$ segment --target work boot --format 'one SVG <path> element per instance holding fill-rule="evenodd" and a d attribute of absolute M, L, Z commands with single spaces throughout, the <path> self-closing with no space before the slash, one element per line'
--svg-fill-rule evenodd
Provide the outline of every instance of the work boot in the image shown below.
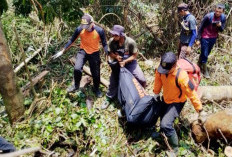
<path fill-rule="evenodd" d="M 201 71 L 203 71 L 202 62 L 200 58 L 199 59 L 197 63 L 197 64 L 199 67 Z"/>
<path fill-rule="evenodd" d="M 111 98 L 110 98 L 106 96 L 106 98 L 102 104 L 101 107 L 102 111 L 103 110 L 108 108 L 111 102 Z"/>
<path fill-rule="evenodd" d="M 162 136 L 161 138 L 161 133 L 155 131 L 155 132 L 152 133 L 151 137 L 159 143 L 161 143 L 163 140 Z"/>
<path fill-rule="evenodd" d="M 67 93 L 69 93 L 77 91 L 79 89 L 78 86 L 77 88 L 74 84 L 70 86 L 66 89 Z"/>
<path fill-rule="evenodd" d="M 97 98 L 101 98 L 103 96 L 101 91 L 98 89 L 99 90 L 94 90 L 94 92 Z"/>
<path fill-rule="evenodd" d="M 174 153 L 177 157 L 178 153 L 178 137 L 176 133 L 176 131 L 172 136 L 168 137 L 168 141 L 173 150 Z"/>
<path fill-rule="evenodd" d="M 203 76 L 208 79 L 210 78 L 210 76 L 207 68 L 207 64 L 206 63 L 202 63 L 203 69 Z"/>

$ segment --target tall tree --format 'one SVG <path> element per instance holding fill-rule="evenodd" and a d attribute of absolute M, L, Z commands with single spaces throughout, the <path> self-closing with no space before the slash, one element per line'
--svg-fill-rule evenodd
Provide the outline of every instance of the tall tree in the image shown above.
<path fill-rule="evenodd" d="M 9 49 L 4 33 L 2 29 L 1 18 L 0 21 L 0 93 L 2 96 L 5 107 L 11 123 L 15 122 L 16 121 L 23 115 L 25 110 L 24 105 L 24 100 L 22 95 L 16 83 L 16 78 L 14 73 Z M 0 10 L 0 11 L 1 11 L 0 16 L 2 12 L 2 10 Z"/>

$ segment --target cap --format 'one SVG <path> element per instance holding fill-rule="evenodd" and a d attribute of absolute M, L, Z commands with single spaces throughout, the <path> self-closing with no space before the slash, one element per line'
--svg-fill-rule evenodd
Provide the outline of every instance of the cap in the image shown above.
<path fill-rule="evenodd" d="M 112 35 L 125 36 L 124 30 L 125 30 L 123 26 L 119 25 L 114 25 L 111 31 L 110 32 Z"/>
<path fill-rule="evenodd" d="M 188 10 L 188 4 L 184 3 L 180 3 L 182 4 L 179 4 L 177 8 L 178 8 L 178 12 L 182 10 Z"/>
<path fill-rule="evenodd" d="M 216 5 L 216 8 L 219 8 L 224 10 L 225 9 L 225 5 L 220 3 Z"/>
<path fill-rule="evenodd" d="M 86 14 L 82 16 L 81 22 L 81 26 L 83 29 L 87 29 L 93 21 L 93 17 L 91 15 L 87 14 Z"/>
<path fill-rule="evenodd" d="M 161 62 L 158 68 L 158 72 L 162 74 L 167 74 L 175 64 L 177 61 L 176 55 L 172 52 L 168 52 L 164 54 L 161 58 Z"/>

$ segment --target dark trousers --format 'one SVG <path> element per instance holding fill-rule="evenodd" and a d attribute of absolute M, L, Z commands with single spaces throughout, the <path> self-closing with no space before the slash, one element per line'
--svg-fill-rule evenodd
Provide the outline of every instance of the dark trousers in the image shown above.
<path fill-rule="evenodd" d="M 208 57 L 213 47 L 216 42 L 216 38 L 212 38 L 204 39 L 206 38 L 201 38 L 201 50 L 200 59 L 202 63 L 207 63 Z"/>
<path fill-rule="evenodd" d="M 116 64 L 110 65 L 112 71 L 111 74 L 110 78 L 110 82 L 108 90 L 106 94 L 107 97 L 112 98 L 116 97 L 116 96 L 118 92 L 119 77 L 120 67 L 118 62 L 114 63 Z M 144 75 L 141 69 L 136 60 L 132 61 L 132 62 L 125 65 L 125 69 L 126 67 L 133 75 L 144 88 L 146 87 L 146 80 Z"/>
<path fill-rule="evenodd" d="M 4 152 L 5 153 L 11 152 L 15 151 L 15 146 L 14 148 L 13 144 L 10 143 L 5 140 L 4 138 L 0 137 L 0 150 Z"/>
<path fill-rule="evenodd" d="M 90 70 L 93 78 L 94 90 L 98 90 L 99 89 L 100 81 L 100 53 L 99 51 L 95 52 L 92 54 L 88 54 L 82 49 L 77 53 L 76 60 L 76 61 L 74 69 L 74 79 L 76 88 L 79 88 L 80 84 L 80 82 L 82 75 L 83 67 L 87 60 L 89 62 Z"/>
<path fill-rule="evenodd" d="M 163 103 L 161 107 L 160 116 L 160 131 L 165 133 L 165 135 L 169 137 L 173 135 L 175 132 L 176 134 L 176 132 L 173 125 L 174 121 L 178 116 L 179 118 L 179 115 L 182 110 L 185 103 L 185 102 L 183 103 L 175 103 L 169 104 Z"/>

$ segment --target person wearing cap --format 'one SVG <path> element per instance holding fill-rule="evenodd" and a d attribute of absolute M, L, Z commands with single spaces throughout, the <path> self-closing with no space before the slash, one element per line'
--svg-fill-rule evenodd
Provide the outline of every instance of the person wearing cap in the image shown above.
<path fill-rule="evenodd" d="M 82 75 L 83 67 L 87 60 L 89 62 L 90 70 L 93 77 L 94 88 L 93 88 L 95 93 L 97 97 L 101 97 L 103 95 L 102 94 L 99 88 L 100 82 L 100 53 L 99 48 L 100 50 L 100 46 L 99 42 L 101 41 L 103 47 L 105 52 L 108 53 L 108 48 L 105 36 L 104 30 L 101 28 L 95 25 L 93 19 L 89 14 L 85 14 L 82 18 L 81 21 L 81 25 L 77 27 L 72 37 L 60 52 L 59 52 L 53 56 L 54 59 L 60 56 L 71 47 L 72 44 L 80 37 L 81 41 L 80 42 L 80 51 L 77 53 L 75 66 L 74 69 L 74 84 L 70 86 L 67 90 L 67 92 L 73 92 L 79 89 L 80 83 L 80 82 Z"/>
<path fill-rule="evenodd" d="M 225 7 L 223 4 L 218 4 L 216 7 L 214 12 L 211 12 L 205 15 L 201 23 L 200 27 L 198 31 L 197 44 L 198 46 L 201 42 L 201 53 L 199 59 L 198 64 L 203 72 L 203 76 L 206 78 L 210 78 L 210 76 L 207 68 L 207 64 L 208 56 L 210 53 L 213 47 L 216 42 L 216 40 L 218 37 L 218 32 L 222 32 L 224 30 L 226 22 L 226 17 L 224 13 L 223 14 Z"/>
<path fill-rule="evenodd" d="M 181 28 L 180 39 L 178 53 L 178 58 L 186 58 L 190 53 L 195 42 L 195 40 L 197 36 L 197 25 L 195 17 L 189 12 L 188 5 L 184 3 L 182 3 L 178 5 L 178 12 L 180 16 L 182 16 Z"/>
<path fill-rule="evenodd" d="M 157 70 L 155 70 L 155 76 L 154 87 L 153 91 L 155 95 L 153 97 L 157 100 L 160 96 L 161 89 L 163 89 L 163 98 L 162 96 L 163 102 L 161 107 L 160 116 L 160 131 L 164 133 L 168 138 L 169 143 L 172 147 L 176 155 L 178 152 L 178 137 L 173 125 L 174 121 L 179 115 L 188 97 L 192 103 L 195 109 L 199 114 L 200 119 L 205 113 L 202 109 L 202 104 L 195 90 L 194 91 L 194 86 L 189 79 L 188 75 L 186 71 L 180 69 L 178 73 L 177 59 L 176 55 L 172 52 L 166 52 L 161 58 L 161 62 Z M 161 140 L 160 132 L 153 132 L 152 137 L 157 140 Z M 176 81 L 176 75 L 179 75 L 177 82 Z M 181 92 L 178 86 L 182 89 L 182 94 L 180 95 Z"/>
<path fill-rule="evenodd" d="M 119 25 L 114 25 L 111 31 L 109 32 L 111 33 L 113 37 L 109 39 L 108 45 L 109 43 L 109 64 L 112 70 L 110 78 L 110 83 L 109 88 L 106 94 L 106 99 L 103 103 L 101 109 L 106 109 L 109 105 L 112 99 L 116 97 L 118 91 L 119 75 L 120 67 L 124 67 L 128 69 L 134 76 L 143 87 L 147 86 L 146 85 L 146 80 L 142 71 L 136 60 L 138 53 L 138 51 L 136 43 L 132 38 L 126 36 L 124 32 L 124 27 Z"/>

